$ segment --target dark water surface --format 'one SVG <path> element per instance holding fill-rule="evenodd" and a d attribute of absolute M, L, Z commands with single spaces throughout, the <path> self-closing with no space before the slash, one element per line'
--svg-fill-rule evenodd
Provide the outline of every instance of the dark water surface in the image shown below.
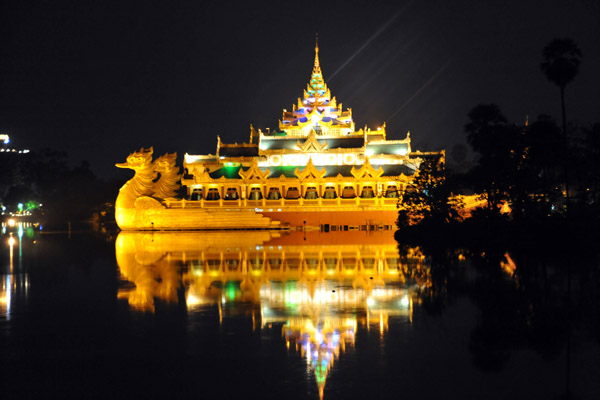
<path fill-rule="evenodd" d="M 391 232 L 296 232 L 288 234 L 262 232 L 192 233 L 123 233 L 111 239 L 88 233 L 41 234 L 27 228 L 4 233 L 0 247 L 0 362 L 1 398 L 222 398 L 343 399 L 389 398 L 434 399 L 550 399 L 562 397 L 567 389 L 579 398 L 600 399 L 599 273 L 596 258 L 574 261 L 572 295 L 566 300 L 565 274 L 555 259 L 500 251 L 495 255 L 452 252 L 440 257 L 423 249 L 397 245 Z"/>

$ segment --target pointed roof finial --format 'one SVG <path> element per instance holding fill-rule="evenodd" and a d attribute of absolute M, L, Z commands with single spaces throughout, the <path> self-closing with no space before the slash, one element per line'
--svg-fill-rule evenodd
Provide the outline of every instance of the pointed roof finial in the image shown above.
<path fill-rule="evenodd" d="M 316 35 L 315 54 L 314 65 L 309 83 L 304 95 L 305 100 L 312 97 L 311 104 L 324 104 L 323 101 L 330 101 L 330 96 L 329 91 L 326 84 L 324 80 L 319 61 L 319 57 L 318 34 Z"/>
<path fill-rule="evenodd" d="M 316 70 L 317 68 L 320 69 L 320 67 L 318 55 L 319 51 L 318 42 L 318 33 L 316 33 L 316 37 L 315 54 L 315 58 L 314 69 Z"/>

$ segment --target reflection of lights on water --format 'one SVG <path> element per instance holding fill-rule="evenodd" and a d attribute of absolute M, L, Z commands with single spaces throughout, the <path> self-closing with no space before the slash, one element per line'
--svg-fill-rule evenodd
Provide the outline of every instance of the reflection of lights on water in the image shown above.
<path fill-rule="evenodd" d="M 408 307 L 410 305 L 410 301 L 408 297 L 408 296 L 405 295 L 400 301 L 400 304 L 405 307 Z"/>
<path fill-rule="evenodd" d="M 11 219 L 8 220 L 8 226 L 10 227 L 14 227 L 16 224 L 15 220 L 11 218 Z"/>
<path fill-rule="evenodd" d="M 9 247 L 10 245 L 12 249 L 12 245 L 13 247 L 15 243 L 15 240 L 13 236 L 12 237 L 12 233 L 8 241 Z"/>
<path fill-rule="evenodd" d="M 340 338 L 340 334 L 336 331 L 335 331 L 332 336 L 333 343 L 336 344 L 338 343 Z"/>
<path fill-rule="evenodd" d="M 188 307 L 192 307 L 201 304 L 201 299 L 196 296 L 193 294 L 188 294 L 186 301 Z"/>
<path fill-rule="evenodd" d="M 367 304 L 370 308 L 371 307 L 375 305 L 375 300 L 373 298 L 369 297 L 368 299 L 367 297 Z"/>

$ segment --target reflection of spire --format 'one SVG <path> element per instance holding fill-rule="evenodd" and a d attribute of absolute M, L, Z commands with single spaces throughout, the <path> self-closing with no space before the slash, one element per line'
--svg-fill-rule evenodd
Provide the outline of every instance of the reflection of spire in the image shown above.
<path fill-rule="evenodd" d="M 390 318 L 412 318 L 412 290 L 430 286 L 430 271 L 424 267 L 424 257 L 419 248 L 406 248 L 401 258 L 392 232 L 377 231 L 348 233 L 293 232 L 272 237 L 270 233 L 254 232 L 203 233 L 199 232 L 161 233 L 120 232 L 116 242 L 117 262 L 124 278 L 136 284 L 135 292 L 119 293 L 120 297 L 128 298 L 132 308 L 154 310 L 154 298 L 177 302 L 177 291 L 184 287 L 187 310 L 192 313 L 198 305 L 209 305 L 217 311 L 221 322 L 233 313 L 244 312 L 252 318 L 253 330 L 271 328 L 277 323 L 282 324 L 287 348 L 300 350 L 315 378 L 322 400 L 328 373 L 347 345 L 353 346 L 357 324 L 367 326 L 377 324 L 381 335 L 387 332 Z"/>
<path fill-rule="evenodd" d="M 301 353 L 313 370 L 321 399 L 323 398 L 327 375 L 334 363 L 335 358 L 339 358 L 340 350 L 344 351 L 346 343 L 353 345 L 356 326 L 356 319 L 333 316 L 313 316 L 308 318 L 290 318 L 287 324 L 282 327 L 288 349 L 290 342 L 294 342 L 301 347 Z"/>

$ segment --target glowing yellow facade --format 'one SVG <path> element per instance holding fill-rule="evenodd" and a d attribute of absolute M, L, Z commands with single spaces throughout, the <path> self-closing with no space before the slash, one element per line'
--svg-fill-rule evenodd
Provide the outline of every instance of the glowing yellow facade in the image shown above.
<path fill-rule="evenodd" d="M 163 176 L 150 159 L 146 172 L 130 163 L 118 166 L 136 169 L 136 177 L 146 178 L 146 185 L 129 185 L 129 190 L 139 189 L 126 207 L 117 207 L 117 221 L 122 229 L 176 229 L 269 228 L 285 226 L 308 226 L 321 227 L 327 225 L 343 229 L 362 226 L 394 227 L 397 219 L 397 207 L 401 194 L 416 172 L 425 153 L 412 152 L 410 134 L 400 140 L 387 140 L 385 123 L 376 129 L 365 128 L 356 130 L 351 110 L 343 108 L 327 87 L 322 74 L 317 45 L 311 78 L 303 94 L 290 111 L 284 109 L 277 131 L 262 132 L 251 127 L 249 142 L 228 144 L 217 138 L 216 154 L 200 155 L 185 154 L 181 183 L 186 189 L 186 199 L 177 199 L 160 195 L 151 183 L 158 175 Z M 142 158 L 152 150 L 142 150 L 129 157 Z"/>

